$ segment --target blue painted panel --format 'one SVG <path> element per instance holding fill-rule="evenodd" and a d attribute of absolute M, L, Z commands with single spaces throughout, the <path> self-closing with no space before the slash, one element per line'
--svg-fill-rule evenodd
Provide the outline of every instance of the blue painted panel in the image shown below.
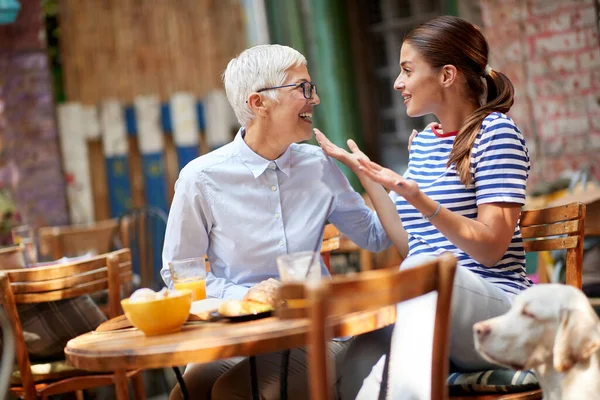
<path fill-rule="evenodd" d="M 155 207 L 167 212 L 166 187 L 166 180 L 164 164 L 164 158 L 162 153 L 148 153 L 142 155 L 143 169 L 145 185 L 146 202 L 147 206 Z M 164 239 L 164 232 L 161 232 L 158 226 L 148 226 L 151 230 L 152 240 L 152 246 L 154 265 L 153 264 L 154 276 L 160 276 L 160 270 L 162 266 L 162 247 Z"/>
<path fill-rule="evenodd" d="M 124 112 L 126 127 L 128 135 L 133 137 L 137 135 L 137 127 L 135 111 L 133 104 L 124 108 Z"/>
<path fill-rule="evenodd" d="M 204 132 L 205 126 L 205 120 L 203 104 L 199 101 L 196 105 L 197 112 L 198 126 L 199 131 Z"/>
<path fill-rule="evenodd" d="M 171 135 L 172 131 L 172 122 L 170 110 L 169 103 L 163 103 L 160 110 L 161 114 L 160 116 L 162 129 L 165 135 Z"/>
<path fill-rule="evenodd" d="M 188 146 L 184 147 L 177 147 L 178 164 L 180 170 L 191 161 L 199 156 L 199 151 L 198 146 Z"/>
<path fill-rule="evenodd" d="M 166 179 L 165 175 L 164 158 L 162 153 L 150 153 L 146 154 L 142 154 L 143 170 L 145 186 L 146 202 L 147 205 L 159 208 L 166 212 L 167 208 L 165 184 Z"/>
<path fill-rule="evenodd" d="M 110 210 L 111 217 L 116 218 L 123 214 L 132 207 L 132 198 L 129 178 L 128 161 L 127 156 L 106 157 L 106 166 L 108 187 Z"/>

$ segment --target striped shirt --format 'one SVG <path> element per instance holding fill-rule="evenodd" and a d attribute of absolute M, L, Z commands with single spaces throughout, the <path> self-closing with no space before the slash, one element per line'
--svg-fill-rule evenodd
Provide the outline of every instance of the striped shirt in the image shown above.
<path fill-rule="evenodd" d="M 471 219 L 477 218 L 478 206 L 485 203 L 502 202 L 524 204 L 527 178 L 529 173 L 529 156 L 524 138 L 512 120 L 504 114 L 493 112 L 485 118 L 473 146 L 471 156 L 471 170 L 473 181 L 467 188 L 461 183 L 454 164 L 446 167 L 455 137 L 437 137 L 430 128 L 418 134 L 413 141 L 410 150 L 408 169 L 404 176 L 417 182 L 422 192 L 451 211 Z M 517 293 L 533 283 L 525 276 L 525 255 L 518 223 L 515 228 L 511 243 L 502 259 L 493 268 L 487 268 L 459 249 L 442 235 L 431 223 L 423 218 L 422 214 L 401 197 L 392 192 L 392 200 L 394 200 L 404 228 L 408 233 L 409 243 L 409 256 L 420 254 L 438 255 L 449 250 L 457 256 L 459 265 L 469 268 L 473 272 L 510 293 Z"/>

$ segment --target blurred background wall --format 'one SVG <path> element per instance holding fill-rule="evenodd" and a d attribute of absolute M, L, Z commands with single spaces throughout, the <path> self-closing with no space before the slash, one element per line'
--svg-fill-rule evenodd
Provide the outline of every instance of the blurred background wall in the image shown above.
<path fill-rule="evenodd" d="M 17 21 L 9 25 L 0 25 L 0 197 L 2 223 L 11 219 L 7 214 L 18 210 L 23 221 L 38 225 L 66 224 L 68 220 L 67 205 L 65 195 L 65 181 L 61 166 L 61 157 L 55 120 L 55 103 L 44 32 L 44 21 L 41 5 L 38 0 L 29 0 L 23 2 Z"/>
<path fill-rule="evenodd" d="M 391 87 L 398 72 L 399 51 L 405 33 L 420 23 L 441 14 L 459 15 L 482 27 L 491 45 L 491 67 L 507 74 L 516 86 L 516 101 L 510 113 L 528 140 L 532 157 L 531 192 L 542 190 L 563 175 L 584 168 L 600 179 L 600 55 L 597 0 L 189 0 L 167 1 L 133 0 L 42 0 L 21 0 L 22 9 L 15 23 L 0 27 L 0 95 L 5 123 L 0 134 L 3 164 L 13 159 L 21 178 L 14 192 L 26 218 L 41 224 L 91 221 L 119 215 L 123 210 L 152 203 L 167 210 L 178 171 L 190 159 L 230 140 L 237 128 L 223 95 L 220 75 L 228 60 L 246 47 L 266 42 L 291 45 L 307 55 L 312 79 L 318 84 L 322 102 L 315 112 L 315 124 L 341 146 L 349 138 L 355 139 L 373 159 L 402 173 L 407 164 L 407 140 L 412 128 L 423 129 L 434 117 L 408 118 L 399 94 Z M 358 189 L 356 178 L 348 174 Z"/>

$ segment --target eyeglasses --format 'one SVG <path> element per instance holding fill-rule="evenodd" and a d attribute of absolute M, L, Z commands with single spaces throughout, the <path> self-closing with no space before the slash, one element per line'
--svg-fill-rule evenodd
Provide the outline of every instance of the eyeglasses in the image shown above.
<path fill-rule="evenodd" d="M 310 82 L 305 82 L 307 81 L 296 84 L 291 84 L 266 88 L 264 88 L 256 91 L 259 93 L 263 91 L 276 89 L 288 87 L 301 87 L 303 92 L 303 95 L 305 99 L 311 99 L 314 91 L 315 94 L 317 94 L 317 86 Z"/>

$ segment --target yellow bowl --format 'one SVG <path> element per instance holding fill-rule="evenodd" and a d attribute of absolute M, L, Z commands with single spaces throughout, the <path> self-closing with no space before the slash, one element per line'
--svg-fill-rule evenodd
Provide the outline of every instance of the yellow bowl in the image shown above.
<path fill-rule="evenodd" d="M 131 303 L 128 298 L 121 301 L 121 305 L 128 320 L 137 328 L 149 336 L 177 332 L 188 318 L 192 302 L 192 295 L 191 290 L 179 290 L 178 294 L 161 299 L 148 301 Z"/>

